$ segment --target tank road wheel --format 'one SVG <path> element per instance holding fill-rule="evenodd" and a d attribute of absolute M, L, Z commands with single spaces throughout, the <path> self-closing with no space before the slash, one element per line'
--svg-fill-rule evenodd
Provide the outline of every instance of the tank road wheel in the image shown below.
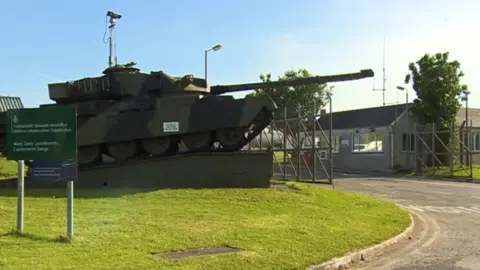
<path fill-rule="evenodd" d="M 172 148 L 172 144 L 173 142 L 169 136 L 164 136 L 166 137 L 161 137 L 145 139 L 141 141 L 141 145 L 143 149 L 144 150 L 150 154 L 155 155 L 161 155 L 166 153 Z"/>
<path fill-rule="evenodd" d="M 188 148 L 192 151 L 197 151 L 209 148 L 212 144 L 213 142 L 212 137 L 210 132 L 203 132 L 205 133 L 201 133 L 189 134 L 182 137 L 183 142 L 187 148 Z"/>
<path fill-rule="evenodd" d="M 239 146 L 245 138 L 245 131 L 247 131 L 243 128 L 229 128 L 225 129 L 217 130 L 216 135 L 217 139 L 223 147 L 228 147 L 226 148 L 232 147 Z"/>
<path fill-rule="evenodd" d="M 109 154 L 114 158 L 121 161 L 125 160 L 133 156 L 134 156 L 137 151 L 136 141 L 127 141 L 125 142 L 119 142 L 107 144 L 107 149 Z"/>
<path fill-rule="evenodd" d="M 80 147 L 78 150 L 78 161 L 79 165 L 84 165 L 92 163 L 96 161 L 100 156 L 101 152 L 99 146 L 95 145 L 90 145 L 92 146 L 88 146 Z"/>

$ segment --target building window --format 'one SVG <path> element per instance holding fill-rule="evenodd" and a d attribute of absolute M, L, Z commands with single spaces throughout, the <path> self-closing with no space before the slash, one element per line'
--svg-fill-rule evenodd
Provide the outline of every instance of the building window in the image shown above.
<path fill-rule="evenodd" d="M 325 135 L 327 135 L 327 139 L 324 138 L 322 134 L 320 137 L 318 142 L 317 140 L 317 147 L 320 149 L 328 150 L 329 146 L 328 141 L 328 134 Z M 340 137 L 338 136 L 332 136 L 332 152 L 334 153 L 338 153 L 340 148 Z"/>
<path fill-rule="evenodd" d="M 383 143 L 384 135 L 383 133 L 375 132 L 371 132 L 367 133 L 361 133 L 353 134 L 352 137 L 352 152 L 356 153 L 369 152 L 383 152 Z"/>
<path fill-rule="evenodd" d="M 402 151 L 415 151 L 415 135 L 410 133 L 402 133 Z"/>
<path fill-rule="evenodd" d="M 316 149 L 321 150 L 327 150 L 329 149 L 328 138 L 328 134 L 325 135 L 327 135 L 327 139 L 325 139 L 323 135 L 321 135 L 315 139 L 316 143 Z M 311 140 L 313 139 L 312 135 L 307 137 L 303 137 L 300 142 L 301 148 L 302 149 L 306 149 L 313 148 Z M 340 137 L 338 136 L 332 136 L 332 153 L 339 153 L 340 145 Z"/>
<path fill-rule="evenodd" d="M 471 136 L 472 140 L 471 149 L 469 150 L 474 151 L 480 151 L 480 133 L 472 133 Z"/>

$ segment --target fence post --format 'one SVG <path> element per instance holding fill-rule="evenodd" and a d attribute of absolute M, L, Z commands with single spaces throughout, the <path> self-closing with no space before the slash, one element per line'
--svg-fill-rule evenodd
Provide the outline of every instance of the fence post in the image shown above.
<path fill-rule="evenodd" d="M 286 161 L 287 153 L 286 149 L 287 137 L 287 107 L 285 104 L 284 109 L 284 119 L 283 138 L 283 179 L 286 180 Z"/>
<path fill-rule="evenodd" d="M 436 156 L 435 145 L 435 136 L 436 128 L 435 123 L 432 123 L 432 145 L 431 149 L 432 155 L 432 176 L 435 176 L 435 160 Z"/>
<path fill-rule="evenodd" d="M 470 121 L 470 125 L 468 129 L 468 142 L 469 162 L 470 178 L 474 179 L 473 178 L 473 155 L 471 147 L 474 144 L 469 141 L 473 138 L 471 135 L 472 130 L 472 126 L 473 124 L 471 119 Z"/>
<path fill-rule="evenodd" d="M 449 150 L 450 154 L 449 158 L 450 164 L 449 173 L 451 178 L 452 177 L 453 179 L 454 171 L 454 159 L 453 161 L 454 151 L 455 151 L 453 146 L 455 135 L 455 131 L 454 124 L 453 120 L 450 124 L 450 129 Z"/>
<path fill-rule="evenodd" d="M 297 124 L 297 145 L 296 143 L 297 148 L 296 150 L 297 156 L 297 181 L 300 181 L 300 177 L 301 169 L 300 163 L 302 159 L 301 154 L 301 143 L 300 145 L 301 135 L 300 137 L 302 121 L 303 120 L 301 117 L 301 107 L 299 106 L 298 105 L 297 114 L 298 119 Z"/>
<path fill-rule="evenodd" d="M 263 139 L 263 131 L 264 133 L 263 129 L 261 133 L 260 132 L 259 141 L 259 150 L 262 151 L 263 147 L 262 149 Z M 273 146 L 272 149 L 273 151 Z"/>
<path fill-rule="evenodd" d="M 415 143 L 415 152 L 414 157 L 415 167 L 415 175 L 419 177 L 422 173 L 423 153 L 423 145 L 421 145 L 421 141 L 419 137 L 420 136 L 421 136 L 420 126 L 416 123 L 414 123 L 414 131 L 415 137 L 414 135 Z"/>
<path fill-rule="evenodd" d="M 333 121 L 332 106 L 332 102 L 331 93 L 329 96 L 329 141 L 329 161 L 330 165 L 329 170 L 329 184 L 332 184 L 333 180 L 333 158 L 332 139 L 332 135 Z"/>
<path fill-rule="evenodd" d="M 275 119 L 271 122 L 270 127 L 270 132 L 271 130 L 270 136 L 270 140 L 271 144 L 272 154 L 275 155 L 275 151 L 274 136 L 274 130 L 276 133 L 276 128 Z M 272 175 L 276 174 L 275 173 L 275 166 L 272 166 Z M 278 165 L 278 162 L 275 156 L 274 155 L 275 160 L 277 163 Z"/>
<path fill-rule="evenodd" d="M 312 182 L 315 182 L 316 180 L 316 161 L 317 157 L 316 146 L 316 125 L 315 112 L 312 117 L 312 122 L 313 124 L 311 141 L 312 145 Z"/>

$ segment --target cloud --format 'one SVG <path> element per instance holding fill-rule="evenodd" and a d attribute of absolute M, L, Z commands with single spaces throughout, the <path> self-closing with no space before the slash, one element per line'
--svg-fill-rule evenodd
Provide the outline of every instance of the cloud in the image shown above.
<path fill-rule="evenodd" d="M 418 19 L 418 13 L 411 14 L 411 17 L 404 17 L 407 22 L 403 28 L 392 29 L 386 36 L 386 71 L 387 83 L 386 102 L 391 103 L 397 100 L 396 86 L 403 83 L 405 75 L 408 71 L 408 63 L 416 61 L 425 53 L 432 53 L 449 51 L 451 59 L 459 60 L 466 75 L 463 82 L 467 84 L 472 91 L 471 100 L 471 106 L 480 107 L 480 93 L 475 91 L 480 85 L 480 79 L 476 74 L 477 68 L 480 58 L 478 51 L 480 44 L 480 36 L 469 30 L 480 24 L 480 18 L 469 16 L 460 17 L 457 13 L 446 17 L 441 14 L 435 17 L 427 18 L 426 22 L 412 27 L 412 20 Z M 375 88 L 382 88 L 382 55 L 384 35 L 373 35 L 371 31 L 365 31 L 365 35 L 344 36 L 340 35 L 329 37 L 321 36 L 322 29 L 312 30 L 308 36 L 290 32 L 278 33 L 267 37 L 265 43 L 265 57 L 264 61 L 270 64 L 270 69 L 274 75 L 280 75 L 286 69 L 306 68 L 313 73 L 324 74 L 354 72 L 360 69 L 371 68 L 375 71 Z M 334 92 L 334 110 L 345 110 L 382 105 L 381 93 L 372 91 L 373 85 L 373 79 L 363 80 L 336 84 Z M 414 97 L 414 93 L 410 93 L 410 97 Z"/>

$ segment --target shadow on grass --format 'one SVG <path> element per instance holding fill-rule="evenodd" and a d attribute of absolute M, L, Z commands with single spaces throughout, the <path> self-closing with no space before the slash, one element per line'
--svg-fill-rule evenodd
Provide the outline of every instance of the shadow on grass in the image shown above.
<path fill-rule="evenodd" d="M 0 235 L 0 237 L 8 237 L 19 238 L 28 239 L 33 241 L 37 241 L 53 243 L 69 243 L 72 241 L 67 237 L 63 236 L 53 237 L 49 237 L 41 236 L 29 233 L 22 233 L 18 232 L 15 230 L 11 230 L 10 232 L 6 233 Z"/>
<path fill-rule="evenodd" d="M 125 196 L 152 192 L 157 191 L 160 189 L 148 188 L 139 189 L 123 188 L 94 188 L 90 189 L 84 188 L 74 188 L 74 198 L 90 199 L 101 198 L 116 198 Z M 25 188 L 25 197 L 36 198 L 67 198 L 66 188 L 66 184 L 64 188 Z M 0 197 L 17 197 L 16 190 L 15 188 L 9 188 L 5 189 L 0 189 Z"/>
<path fill-rule="evenodd" d="M 81 187 L 81 188 L 74 187 L 74 198 L 88 199 L 107 198 L 117 198 L 125 196 L 147 193 L 163 190 L 186 189 L 214 189 L 227 188 L 225 187 L 217 187 L 207 188 L 203 187 L 167 188 L 121 188 L 123 187 L 116 188 L 112 187 L 88 188 Z M 33 187 L 25 187 L 25 197 L 34 198 L 44 198 L 63 199 L 67 197 L 66 188 L 66 184 L 61 187 L 54 187 L 50 188 L 40 187 L 41 188 Z M 17 197 L 16 186 L 4 187 L 0 186 L 0 197 Z M 228 187 L 228 189 L 242 189 L 242 187 Z"/>

